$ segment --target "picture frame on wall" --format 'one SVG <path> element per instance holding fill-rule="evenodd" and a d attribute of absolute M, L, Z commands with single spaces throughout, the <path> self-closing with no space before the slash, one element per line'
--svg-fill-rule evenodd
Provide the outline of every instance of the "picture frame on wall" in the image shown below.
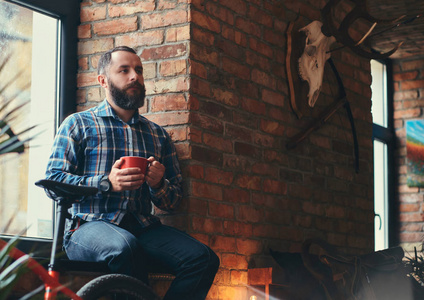
<path fill-rule="evenodd" d="M 424 187 L 424 119 L 406 120 L 406 145 L 407 153 L 406 155 L 407 159 L 406 163 L 407 167 L 407 185 L 410 187 Z"/>

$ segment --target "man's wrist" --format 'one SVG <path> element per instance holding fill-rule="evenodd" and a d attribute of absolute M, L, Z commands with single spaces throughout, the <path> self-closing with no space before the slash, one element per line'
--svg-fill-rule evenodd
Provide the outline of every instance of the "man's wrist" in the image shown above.
<path fill-rule="evenodd" d="M 112 184 L 108 177 L 108 175 L 105 175 L 100 179 L 99 184 L 99 189 L 102 193 L 106 193 L 112 191 Z"/>
<path fill-rule="evenodd" d="M 161 181 L 156 185 L 151 187 L 151 188 L 156 190 L 160 189 L 164 186 L 164 182 L 165 182 L 164 178 L 162 177 Z"/>

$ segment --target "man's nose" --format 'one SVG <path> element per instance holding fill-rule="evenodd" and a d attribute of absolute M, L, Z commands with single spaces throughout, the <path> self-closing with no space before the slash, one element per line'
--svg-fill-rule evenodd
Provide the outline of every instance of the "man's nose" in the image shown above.
<path fill-rule="evenodd" d="M 144 82 L 144 78 L 142 74 L 140 74 L 140 72 L 135 71 L 137 70 L 132 70 L 130 73 L 130 79 L 131 81 L 135 81 Z"/>

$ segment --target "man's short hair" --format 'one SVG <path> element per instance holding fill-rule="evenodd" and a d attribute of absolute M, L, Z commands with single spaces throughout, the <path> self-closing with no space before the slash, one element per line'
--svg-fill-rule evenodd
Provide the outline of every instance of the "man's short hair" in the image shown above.
<path fill-rule="evenodd" d="M 137 54 L 135 50 L 134 49 L 127 46 L 118 46 L 108 51 L 101 56 L 98 62 L 98 75 L 105 74 L 107 75 L 107 72 L 111 62 L 111 56 L 113 52 L 122 51 L 130 52 L 136 54 Z"/>

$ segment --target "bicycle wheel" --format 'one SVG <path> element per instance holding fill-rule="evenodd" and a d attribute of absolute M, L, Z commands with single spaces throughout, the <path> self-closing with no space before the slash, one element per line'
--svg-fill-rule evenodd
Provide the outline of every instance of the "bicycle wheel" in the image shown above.
<path fill-rule="evenodd" d="M 85 300 L 105 299 L 142 300 L 160 300 L 160 298 L 154 293 L 152 289 L 139 280 L 129 276 L 120 274 L 108 274 L 96 278 L 84 285 L 76 294 Z"/>

